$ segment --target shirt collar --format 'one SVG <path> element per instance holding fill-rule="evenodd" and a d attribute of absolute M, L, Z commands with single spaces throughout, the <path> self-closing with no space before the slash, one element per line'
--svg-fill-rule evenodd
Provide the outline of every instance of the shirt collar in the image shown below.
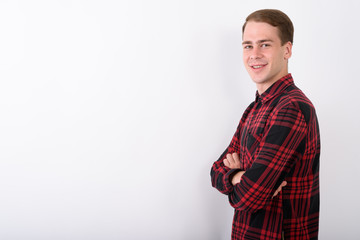
<path fill-rule="evenodd" d="M 259 100 L 263 103 L 267 102 L 268 101 L 277 95 L 281 93 L 289 86 L 294 84 L 294 82 L 291 73 L 288 74 L 281 78 L 269 87 L 265 92 L 260 95 L 259 94 L 257 90 L 256 93 L 256 98 L 255 102 L 259 101 Z"/>

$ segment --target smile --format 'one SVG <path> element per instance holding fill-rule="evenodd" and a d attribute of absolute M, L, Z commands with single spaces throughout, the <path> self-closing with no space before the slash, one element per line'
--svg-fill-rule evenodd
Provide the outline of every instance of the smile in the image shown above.
<path fill-rule="evenodd" d="M 250 67 L 254 69 L 259 69 L 265 67 L 266 65 L 267 64 L 263 65 L 254 65 Z"/>

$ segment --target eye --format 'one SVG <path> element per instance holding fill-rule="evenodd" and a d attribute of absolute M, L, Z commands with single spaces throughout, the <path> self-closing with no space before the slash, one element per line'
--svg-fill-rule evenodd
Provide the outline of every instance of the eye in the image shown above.
<path fill-rule="evenodd" d="M 270 44 L 266 43 L 265 43 L 260 46 L 263 48 L 270 47 Z"/>
<path fill-rule="evenodd" d="M 245 44 L 244 49 L 251 49 L 253 47 L 250 45 L 246 45 Z"/>

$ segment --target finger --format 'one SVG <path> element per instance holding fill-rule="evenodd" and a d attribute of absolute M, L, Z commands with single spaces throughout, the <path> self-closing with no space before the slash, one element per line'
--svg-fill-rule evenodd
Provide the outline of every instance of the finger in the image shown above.
<path fill-rule="evenodd" d="M 280 191 L 276 190 L 273 196 L 274 197 L 278 195 L 279 192 Z"/>
<path fill-rule="evenodd" d="M 229 167 L 230 165 L 228 159 L 224 159 L 223 162 L 226 167 Z"/>
<path fill-rule="evenodd" d="M 240 158 L 239 154 L 235 152 L 235 153 L 232 154 L 233 160 L 234 158 L 234 163 L 236 167 L 237 168 L 242 169 Z"/>
<path fill-rule="evenodd" d="M 228 153 L 226 156 L 227 159 L 230 165 L 232 165 L 234 162 L 234 158 L 233 160 L 232 154 Z"/>
<path fill-rule="evenodd" d="M 273 197 L 277 196 L 279 193 L 279 191 L 280 193 L 282 189 L 281 185 L 275 192 L 273 195 Z"/>
<path fill-rule="evenodd" d="M 286 180 L 285 182 L 284 180 L 281 185 L 283 187 L 285 187 L 287 184 Z"/>
<path fill-rule="evenodd" d="M 279 186 L 277 190 L 279 191 L 283 190 L 281 189 L 286 186 L 287 182 L 285 181 L 283 182 L 282 182 L 280 186 Z"/>
<path fill-rule="evenodd" d="M 236 152 L 232 154 L 232 156 L 235 162 L 240 162 L 240 158 L 238 152 L 237 154 Z"/>

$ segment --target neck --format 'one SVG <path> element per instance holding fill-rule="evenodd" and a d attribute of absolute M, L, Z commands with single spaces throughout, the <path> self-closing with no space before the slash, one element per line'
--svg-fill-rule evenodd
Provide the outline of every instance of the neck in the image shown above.
<path fill-rule="evenodd" d="M 257 90 L 260 96 L 262 94 L 271 86 L 277 81 L 281 78 L 277 79 L 273 81 L 268 82 L 259 84 L 256 84 Z"/>
<path fill-rule="evenodd" d="M 280 79 L 288 74 L 289 74 L 287 70 L 282 73 L 277 75 L 278 76 L 273 77 L 273 79 L 271 80 L 266 81 L 262 83 L 257 83 L 256 85 L 259 95 L 261 95 L 263 93 L 271 86 Z"/>

